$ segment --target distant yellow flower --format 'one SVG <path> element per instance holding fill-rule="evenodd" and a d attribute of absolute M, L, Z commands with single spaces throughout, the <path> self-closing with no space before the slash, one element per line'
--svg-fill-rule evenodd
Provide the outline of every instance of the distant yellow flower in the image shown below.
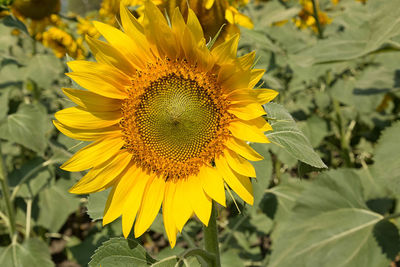
<path fill-rule="evenodd" d="M 300 0 L 300 3 L 303 7 L 296 18 L 294 18 L 294 23 L 295 21 L 296 26 L 302 29 L 309 27 L 311 28 L 316 32 L 318 31 L 315 18 L 314 19 L 314 14 L 313 5 L 311 0 Z M 326 13 L 319 10 L 318 11 L 318 18 L 321 26 L 324 26 L 331 23 L 332 20 L 328 17 Z"/>
<path fill-rule="evenodd" d="M 62 58 L 67 54 L 73 58 L 81 59 L 84 58 L 84 52 L 82 48 L 82 43 L 79 43 L 79 41 L 74 39 L 71 35 L 64 31 L 56 27 L 52 27 L 37 37 L 43 44 L 43 45 L 52 49 L 54 53 L 58 58 Z"/>
<path fill-rule="evenodd" d="M 88 37 L 87 41 L 97 61 L 73 61 L 68 63 L 72 72 L 66 74 L 87 90 L 64 88 L 64 92 L 78 106 L 64 109 L 56 113 L 54 124 L 65 135 L 79 140 L 92 141 L 61 166 L 63 170 L 72 171 L 90 170 L 69 192 L 77 194 L 89 194 L 112 187 L 104 212 L 103 224 L 108 224 L 122 215 L 122 227 L 125 238 L 130 233 L 133 223 L 135 237 L 140 236 L 149 228 L 162 206 L 164 224 L 171 246 L 175 245 L 177 232 L 181 231 L 188 219 L 194 214 L 207 226 L 209 219 L 213 200 L 226 206 L 224 183 L 249 204 L 253 203 L 251 178 L 256 176 L 255 170 L 248 160 L 257 161 L 263 158 L 245 142 L 269 143 L 264 133 L 273 129 L 262 116 L 266 114 L 262 106 L 276 97 L 277 92 L 269 89 L 253 89 L 263 75 L 265 70 L 252 69 L 255 52 L 236 58 L 239 34 L 208 50 L 200 23 L 193 11 L 189 8 L 186 22 L 177 7 L 170 17 L 172 26 L 169 26 L 164 16 L 154 4 L 146 1 L 143 20 L 139 22 L 126 8 L 121 7 L 121 21 L 125 33 L 103 23 L 95 22 L 95 27 L 109 43 Z"/>
<path fill-rule="evenodd" d="M 96 38 L 100 37 L 100 34 L 93 25 L 91 21 L 92 20 L 90 20 L 86 18 L 78 17 L 77 32 L 80 35 L 85 36 L 87 35 L 91 37 Z"/>

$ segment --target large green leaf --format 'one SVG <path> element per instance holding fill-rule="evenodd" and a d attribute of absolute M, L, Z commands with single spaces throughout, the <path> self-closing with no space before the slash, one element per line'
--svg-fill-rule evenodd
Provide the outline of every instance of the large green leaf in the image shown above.
<path fill-rule="evenodd" d="M 47 115 L 38 105 L 30 104 L 21 104 L 17 112 L 8 116 L 6 121 L 0 125 L 0 137 L 17 143 L 22 145 L 39 153 L 42 153 L 46 147 L 47 139 L 45 135 L 47 119 Z"/>
<path fill-rule="evenodd" d="M 263 197 L 265 191 L 268 187 L 271 181 L 272 171 L 272 161 L 270 153 L 268 149 L 268 145 L 263 144 L 259 144 L 254 143 L 254 144 L 250 145 L 260 154 L 265 158 L 261 161 L 251 162 L 256 171 L 256 179 L 252 179 L 253 189 L 254 201 L 253 206 L 257 207 Z"/>
<path fill-rule="evenodd" d="M 384 217 L 368 208 L 364 194 L 361 178 L 356 172 L 349 170 L 336 170 L 321 174 L 315 181 L 308 186 L 297 200 L 293 210 L 292 216 L 285 221 L 284 226 L 280 228 L 280 233 L 274 242 L 270 266 L 344 266 L 367 266 L 374 267 L 389 266 L 390 260 L 386 255 L 390 254 L 382 242 L 397 241 L 399 236 L 388 237 L 388 227 L 376 227 L 377 223 L 382 221 Z"/>
<path fill-rule="evenodd" d="M 270 124 L 274 130 L 266 133 L 266 135 L 272 143 L 277 145 L 288 152 L 297 159 L 317 168 L 326 168 L 326 165 L 322 161 L 318 154 L 314 150 L 305 135 L 300 131 L 291 115 L 280 105 L 275 103 L 274 103 L 269 103 L 264 106 L 268 115 Z"/>
<path fill-rule="evenodd" d="M 6 117 L 9 107 L 8 108 L 9 95 L 10 89 L 9 88 L 5 88 L 0 91 L 0 121 L 4 119 Z"/>
<path fill-rule="evenodd" d="M 59 59 L 53 55 L 49 55 L 39 54 L 36 55 L 29 61 L 26 72 L 26 77 L 32 80 L 37 83 L 40 87 L 44 88 L 48 88 L 59 76 L 63 71 L 64 69 Z"/>
<path fill-rule="evenodd" d="M 42 226 L 48 229 L 52 232 L 58 232 L 65 222 L 70 214 L 75 211 L 79 209 L 79 200 L 76 196 L 69 193 L 68 190 L 72 185 L 71 181 L 63 179 L 60 179 L 53 185 L 45 189 L 39 193 L 39 197 L 38 206 L 40 207 L 39 212 L 37 223 Z"/>
<path fill-rule="evenodd" d="M 102 246 L 98 248 L 89 263 L 89 267 L 108 267 L 131 266 L 148 266 L 156 262 L 155 261 L 138 242 L 130 238 L 126 239 L 122 238 L 113 238 L 105 242 L 104 242 Z"/>
<path fill-rule="evenodd" d="M 99 192 L 91 194 L 88 198 L 87 212 L 93 221 L 94 220 L 99 220 L 103 218 L 104 209 L 106 204 L 108 195 L 110 191 L 109 189 Z"/>
<path fill-rule="evenodd" d="M 396 122 L 390 127 L 384 130 L 381 136 L 375 149 L 374 160 L 375 161 L 371 171 L 374 177 L 379 178 L 379 180 L 391 190 L 398 196 L 400 195 L 400 159 L 399 154 L 400 148 L 400 144 L 398 140 L 400 135 L 400 122 Z"/>
<path fill-rule="evenodd" d="M 364 11 L 364 21 L 360 26 L 352 24 L 342 33 L 328 39 L 319 41 L 318 43 L 296 55 L 291 55 L 291 61 L 299 65 L 304 67 L 319 63 L 330 62 L 355 59 L 376 51 L 382 48 L 389 48 L 398 49 L 391 39 L 400 34 L 400 20 L 398 14 L 400 14 L 400 0 L 392 0 L 383 4 L 378 1 L 368 1 Z M 352 13 L 351 8 L 347 12 Z"/>
<path fill-rule="evenodd" d="M 22 244 L 14 243 L 6 247 L 0 247 L 0 265 L 6 267 L 21 267 L 25 266 L 34 267 L 51 267 L 55 265 L 51 260 L 50 253 L 46 243 L 40 240 L 36 239 L 29 239 Z"/>

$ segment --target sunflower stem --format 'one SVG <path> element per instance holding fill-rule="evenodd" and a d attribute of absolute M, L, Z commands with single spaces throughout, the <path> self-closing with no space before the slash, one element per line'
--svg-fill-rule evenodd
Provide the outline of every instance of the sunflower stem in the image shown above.
<path fill-rule="evenodd" d="M 203 226 L 204 232 L 204 246 L 206 251 L 214 255 L 215 259 L 214 263 L 211 267 L 221 267 L 220 259 L 219 244 L 218 240 L 217 217 L 217 212 L 214 201 L 212 204 L 212 208 L 211 215 L 209 223 L 207 227 Z"/>
<path fill-rule="evenodd" d="M 323 34 L 321 25 L 319 20 L 318 11 L 316 0 L 310 0 L 312 1 L 313 9 L 313 13 L 314 13 L 313 15 L 315 19 L 318 32 L 318 35 L 321 40 L 323 38 Z"/>
<path fill-rule="evenodd" d="M 14 240 L 14 236 L 16 233 L 15 216 L 12 202 L 10 198 L 10 190 L 8 184 L 4 162 L 1 149 L 1 141 L 0 143 L 0 178 L 1 188 L 6 208 L 9 221 L 10 236 L 11 240 Z"/>

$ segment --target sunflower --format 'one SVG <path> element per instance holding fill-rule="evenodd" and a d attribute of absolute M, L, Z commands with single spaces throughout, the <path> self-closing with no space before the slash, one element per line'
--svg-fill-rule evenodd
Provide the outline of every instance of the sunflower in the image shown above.
<path fill-rule="evenodd" d="M 246 141 L 265 143 L 270 142 L 263 133 L 273 129 L 262 116 L 266 114 L 262 106 L 276 96 L 278 92 L 267 89 L 252 89 L 264 74 L 264 70 L 252 69 L 255 53 L 236 58 L 239 35 L 234 36 L 211 50 L 207 48 L 202 28 L 194 12 L 189 8 L 186 22 L 177 7 L 171 17 L 171 26 L 157 7 L 152 2 L 146 1 L 143 22 L 138 21 L 127 9 L 121 6 L 121 19 L 124 32 L 106 24 L 94 22 L 96 28 L 108 42 L 87 37 L 87 41 L 97 61 L 73 61 L 68 63 L 72 72 L 66 74 L 87 90 L 64 88 L 64 93 L 78 105 L 56 112 L 54 124 L 64 134 L 75 139 L 93 142 L 80 150 L 60 167 L 66 171 L 91 170 L 69 190 L 73 194 L 88 194 L 111 188 L 103 215 L 103 225 L 108 224 L 122 215 L 122 228 L 124 236 L 128 236 L 134 223 L 134 233 L 137 238 L 151 226 L 162 205 L 164 224 L 171 246 L 175 245 L 177 233 L 194 213 L 203 224 L 208 225 L 213 200 L 224 206 L 226 205 L 224 186 L 228 186 L 249 204 L 253 204 L 251 177 L 255 177 L 255 170 L 247 160 L 255 161 L 262 160 L 261 156 L 248 145 Z"/>

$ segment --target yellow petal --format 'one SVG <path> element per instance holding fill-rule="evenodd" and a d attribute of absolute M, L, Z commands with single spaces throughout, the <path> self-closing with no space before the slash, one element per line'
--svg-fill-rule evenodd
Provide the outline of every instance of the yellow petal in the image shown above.
<path fill-rule="evenodd" d="M 128 76 L 127 76 L 116 68 L 107 64 L 83 60 L 76 60 L 67 62 L 68 67 L 74 72 L 87 72 L 96 74 L 101 77 L 106 76 L 112 80 L 116 83 L 122 86 L 127 86 L 131 85 L 131 82 Z"/>
<path fill-rule="evenodd" d="M 62 88 L 63 91 L 73 102 L 87 110 L 94 111 L 116 111 L 122 108 L 122 103 L 120 100 L 104 97 L 89 91 L 77 89 L 69 88 Z"/>
<path fill-rule="evenodd" d="M 224 185 L 223 180 L 221 176 L 215 168 L 207 166 L 205 166 L 200 169 L 200 171 L 198 175 L 201 181 L 203 189 L 209 197 L 210 197 L 220 204 L 224 206 L 226 206 L 226 202 Z"/>
<path fill-rule="evenodd" d="M 145 38 L 144 34 L 144 30 L 142 25 L 140 23 L 133 15 L 124 4 L 121 0 L 120 7 L 120 14 L 122 25 L 124 29 L 125 32 L 132 38 L 139 37 L 140 39 L 138 40 L 142 40 L 142 38 Z"/>
<path fill-rule="evenodd" d="M 182 46 L 185 56 L 186 59 L 193 64 L 195 64 L 197 61 L 197 54 L 195 49 L 195 45 L 192 34 L 190 32 L 187 27 L 184 30 L 182 40 Z"/>
<path fill-rule="evenodd" d="M 256 173 L 254 168 L 251 163 L 242 157 L 238 155 L 234 152 L 228 149 L 227 148 L 224 152 L 224 154 L 225 158 L 231 168 L 232 169 L 238 173 L 245 176 L 250 177 L 256 177 Z"/>
<path fill-rule="evenodd" d="M 242 103 L 231 105 L 228 110 L 229 113 L 233 114 L 239 118 L 243 120 L 251 120 L 261 116 L 266 115 L 266 112 L 258 102 L 254 103 L 250 103 L 244 104 Z"/>
<path fill-rule="evenodd" d="M 220 64 L 228 64 L 234 59 L 236 59 L 237 50 L 239 39 L 239 34 L 236 34 L 233 36 L 228 40 L 224 42 L 212 49 L 211 54 L 215 57 L 217 62 Z"/>
<path fill-rule="evenodd" d="M 225 93 L 229 93 L 237 89 L 243 88 L 247 88 L 250 80 L 250 71 L 245 71 L 241 69 L 235 64 L 230 64 L 232 65 L 226 65 L 222 66 L 218 75 L 218 82 L 222 85 L 222 89 L 223 87 Z"/>
<path fill-rule="evenodd" d="M 186 186 L 185 188 L 186 181 L 181 179 L 178 179 L 176 190 L 174 197 L 174 204 L 173 204 L 175 208 L 174 216 L 174 220 L 179 231 L 181 232 L 183 227 L 186 223 L 193 213 L 193 209 L 191 207 L 190 202 L 186 197 Z"/>
<path fill-rule="evenodd" d="M 223 177 L 225 181 L 229 186 L 233 190 L 246 202 L 251 205 L 253 204 L 254 200 L 250 178 L 246 177 L 234 172 L 229 166 L 225 158 L 222 156 L 214 160 L 217 168 L 217 169 Z"/>
<path fill-rule="evenodd" d="M 226 18 L 230 23 L 234 24 L 238 24 L 249 29 L 251 29 L 255 26 L 254 25 L 250 18 L 245 15 L 241 13 L 235 8 L 231 6 L 226 11 L 226 15 L 231 16 L 232 23 L 226 16 Z"/>
<path fill-rule="evenodd" d="M 251 70 L 250 82 L 248 86 L 249 88 L 253 88 L 263 76 L 265 72 L 265 70 L 259 69 L 255 69 Z"/>
<path fill-rule="evenodd" d="M 118 50 L 109 44 L 105 42 L 95 39 L 89 36 L 86 36 L 86 40 L 89 46 L 92 53 L 98 62 L 108 64 L 120 70 L 127 75 L 135 75 L 136 71 L 135 67 L 133 66 L 131 62 L 126 59 Z"/>
<path fill-rule="evenodd" d="M 140 168 L 136 178 L 132 178 L 136 180 L 135 181 L 134 186 L 131 187 L 128 194 L 123 207 L 122 224 L 123 235 L 127 238 L 132 228 L 135 218 L 136 217 L 142 202 L 142 198 L 146 185 L 152 178 L 146 173 L 142 170 Z"/>
<path fill-rule="evenodd" d="M 135 44 L 135 51 L 138 51 L 138 55 L 145 58 L 144 62 L 153 61 L 154 58 L 150 50 L 148 42 L 144 34 L 144 30 L 142 26 L 122 2 L 121 3 L 120 10 L 120 14 L 123 28 L 125 32 L 132 40 Z"/>
<path fill-rule="evenodd" d="M 97 129 L 77 129 L 64 125 L 61 123 L 57 121 L 53 120 L 53 123 L 57 129 L 65 135 L 71 138 L 83 141 L 91 141 L 111 135 L 119 135 L 122 137 L 121 131 L 119 126 L 116 126 L 118 125 Z"/>
<path fill-rule="evenodd" d="M 124 87 L 110 79 L 105 76 L 101 77 L 98 75 L 93 73 L 77 72 L 73 72 L 71 73 L 67 73 L 65 74 L 71 78 L 81 86 L 88 90 L 100 95 L 111 98 L 120 99 L 124 99 L 127 97 L 127 93 Z"/>
<path fill-rule="evenodd" d="M 251 120 L 242 121 L 245 123 L 249 125 L 252 125 L 256 127 L 261 131 L 263 132 L 267 131 L 271 131 L 272 129 L 271 125 L 263 118 L 261 117 L 256 118 Z"/>
<path fill-rule="evenodd" d="M 215 1 L 216 0 L 206 0 L 206 1 L 205 5 L 206 9 L 210 9 L 213 5 Z"/>
<path fill-rule="evenodd" d="M 95 166 L 103 163 L 116 154 L 124 144 L 124 140 L 119 136 L 108 136 L 93 143 L 81 149 L 60 167 L 61 169 L 72 172 L 75 172 L 89 169 Z"/>
<path fill-rule="evenodd" d="M 270 142 L 266 136 L 264 134 L 257 126 L 248 124 L 244 121 L 236 120 L 238 121 L 231 122 L 229 126 L 229 129 L 233 136 L 239 139 L 248 141 L 253 142 L 264 143 L 268 143 Z"/>
<path fill-rule="evenodd" d="M 277 91 L 270 89 L 253 89 L 255 90 L 251 90 L 251 94 L 255 97 L 260 104 L 264 104 L 269 102 L 273 100 L 279 93 Z"/>
<path fill-rule="evenodd" d="M 194 39 L 196 43 L 197 44 L 203 41 L 205 42 L 204 37 L 203 30 L 199 21 L 196 15 L 190 7 L 188 13 L 187 26 L 193 35 Z"/>
<path fill-rule="evenodd" d="M 186 189 L 186 201 L 189 201 L 194 212 L 203 224 L 207 226 L 208 224 L 211 213 L 212 203 L 211 199 L 206 195 L 202 187 L 200 179 L 196 175 L 188 177 L 184 186 Z"/>
<path fill-rule="evenodd" d="M 176 208 L 174 206 L 174 198 L 176 189 L 177 181 L 176 179 L 170 179 L 166 182 L 164 198 L 162 208 L 163 217 L 164 225 L 166 232 L 172 249 L 175 245 L 176 241 L 177 230 L 176 223 L 175 224 L 173 213 L 176 212 Z"/>
<path fill-rule="evenodd" d="M 55 115 L 56 119 L 63 124 L 73 128 L 88 129 L 96 129 L 111 126 L 116 124 L 120 121 L 121 117 L 121 113 L 117 112 L 97 111 L 89 112 L 84 109 L 80 107 L 71 107 L 58 111 Z"/>
<path fill-rule="evenodd" d="M 265 159 L 259 154 L 245 142 L 239 139 L 233 137 L 229 139 L 228 139 L 225 144 L 228 148 L 234 151 L 245 158 L 252 161 L 259 161 Z"/>
<path fill-rule="evenodd" d="M 123 209 L 126 202 L 128 200 L 132 190 L 135 190 L 135 188 L 140 181 L 138 180 L 143 177 L 140 177 L 141 171 L 135 165 L 131 164 L 120 174 L 120 179 L 116 182 L 113 188 L 113 192 L 108 197 L 108 203 L 109 203 L 106 207 L 104 211 L 103 222 L 103 226 L 113 221 L 119 217 L 123 213 Z"/>
<path fill-rule="evenodd" d="M 145 14 L 143 21 L 145 32 L 147 39 L 153 46 L 153 50 L 154 52 L 158 51 L 159 56 L 167 56 L 172 59 L 176 58 L 177 53 L 179 50 L 177 49 L 178 45 L 175 38 L 171 38 L 175 35 L 172 30 L 168 25 L 166 20 L 159 9 L 150 1 L 146 1 L 144 10 Z"/>
<path fill-rule="evenodd" d="M 110 25 L 96 21 L 93 22 L 95 27 L 111 45 L 117 49 L 120 53 L 126 57 L 128 61 L 130 61 L 133 66 L 138 69 L 142 69 L 146 67 L 146 61 L 141 59 L 140 55 L 145 52 L 141 47 L 134 42 L 131 38 L 121 31 L 115 28 Z"/>
<path fill-rule="evenodd" d="M 152 179 L 150 179 L 146 186 L 142 199 L 142 202 L 136 220 L 134 228 L 135 237 L 138 237 L 144 233 L 150 226 L 159 212 L 164 195 L 165 187 L 165 181 L 164 177 L 159 177 L 161 176 L 154 175 Z"/>
<path fill-rule="evenodd" d="M 110 162 L 110 160 L 93 168 L 80 180 L 69 190 L 70 193 L 79 194 L 88 194 L 106 189 L 118 176 L 127 166 L 131 160 L 132 154 L 131 154 L 125 150 L 121 150 Z"/>
<path fill-rule="evenodd" d="M 255 52 L 253 51 L 245 55 L 238 58 L 238 60 L 242 68 L 246 70 L 249 69 L 253 65 L 255 57 Z"/>

